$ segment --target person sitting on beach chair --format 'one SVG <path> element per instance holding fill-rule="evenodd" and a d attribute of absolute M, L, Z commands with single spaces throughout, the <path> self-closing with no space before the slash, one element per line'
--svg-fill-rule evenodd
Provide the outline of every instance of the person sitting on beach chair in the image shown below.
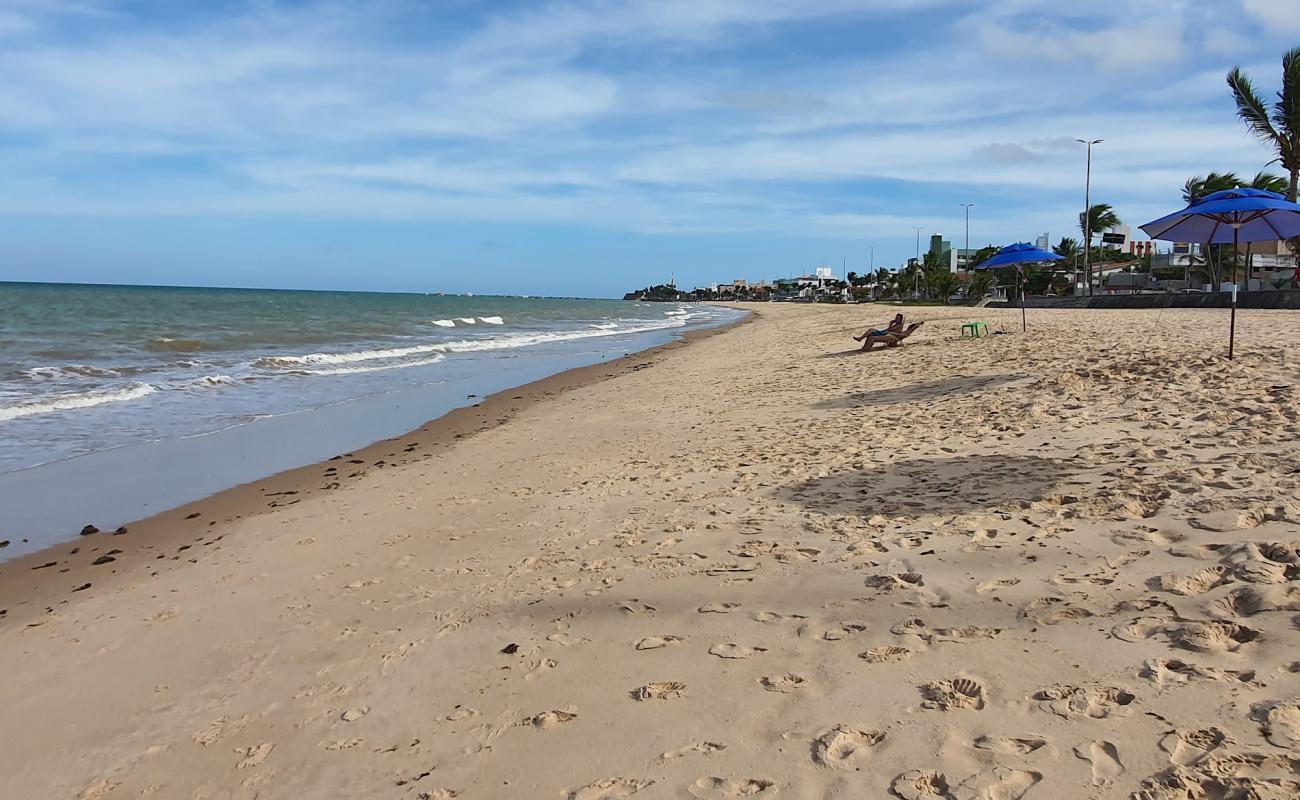
<path fill-rule="evenodd" d="M 876 344 L 882 344 L 888 347 L 900 347 L 903 341 L 922 325 L 924 321 L 913 323 L 900 331 L 869 331 L 860 339 L 854 336 L 855 340 L 864 342 L 861 351 L 865 352 L 873 349 Z"/>
<path fill-rule="evenodd" d="M 881 329 L 870 328 L 860 336 L 853 337 L 855 341 L 863 342 L 870 337 L 875 337 L 901 333 L 904 328 L 904 315 L 899 312 L 888 325 Z"/>

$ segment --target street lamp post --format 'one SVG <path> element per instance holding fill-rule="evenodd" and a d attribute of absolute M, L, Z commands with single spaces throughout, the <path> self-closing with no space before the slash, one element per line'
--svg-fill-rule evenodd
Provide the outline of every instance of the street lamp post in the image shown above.
<path fill-rule="evenodd" d="M 920 236 L 922 231 L 927 230 L 922 227 L 913 226 L 916 233 L 916 253 L 914 263 L 914 297 L 919 297 L 920 258 L 919 253 Z"/>
<path fill-rule="evenodd" d="M 1093 145 L 1103 143 L 1102 139 L 1093 140 L 1077 139 L 1075 140 L 1086 145 L 1087 151 L 1087 160 L 1085 190 L 1084 229 L 1085 238 L 1084 245 L 1084 270 L 1088 296 L 1092 294 L 1092 274 L 1090 254 L 1091 247 L 1090 186 L 1091 164 L 1091 150 Z"/>
<path fill-rule="evenodd" d="M 961 203 L 965 210 L 965 254 L 964 271 L 970 272 L 970 240 L 969 236 L 970 226 L 970 208 L 974 206 L 974 203 Z"/>

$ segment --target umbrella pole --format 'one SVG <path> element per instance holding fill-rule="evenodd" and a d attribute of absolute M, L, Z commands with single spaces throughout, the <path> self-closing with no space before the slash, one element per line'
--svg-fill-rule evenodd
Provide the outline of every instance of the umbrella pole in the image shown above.
<path fill-rule="evenodd" d="M 1027 324 L 1025 306 L 1025 292 L 1023 271 L 1018 268 L 1017 271 L 1020 287 L 1020 295 L 1022 315 L 1022 333 L 1027 331 Z"/>
<path fill-rule="evenodd" d="M 1237 286 L 1235 282 L 1236 276 L 1236 258 L 1238 246 L 1239 230 L 1239 226 L 1234 226 L 1234 245 L 1233 280 L 1231 300 L 1230 323 L 1230 332 L 1228 356 L 1229 361 L 1233 359 L 1235 338 L 1235 321 L 1237 306 Z"/>

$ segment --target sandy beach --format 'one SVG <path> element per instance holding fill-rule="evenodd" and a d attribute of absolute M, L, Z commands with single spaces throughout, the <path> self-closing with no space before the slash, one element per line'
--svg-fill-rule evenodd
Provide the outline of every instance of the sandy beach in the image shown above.
<path fill-rule="evenodd" d="M 1237 360 L 1226 361 L 1227 314 L 1220 311 L 1035 311 L 1021 335 L 1018 310 L 907 309 L 928 323 L 901 348 L 858 355 L 849 336 L 890 317 L 895 308 L 763 305 L 751 323 L 501 395 L 389 442 L 238 489 L 143 522 L 0 565 L 0 797 L 7 798 L 875 798 L 1297 798 L 1300 787 L 1300 313 L 1243 311 L 1238 318 Z M 977 318 L 1009 334 L 961 340 L 959 323 Z"/>

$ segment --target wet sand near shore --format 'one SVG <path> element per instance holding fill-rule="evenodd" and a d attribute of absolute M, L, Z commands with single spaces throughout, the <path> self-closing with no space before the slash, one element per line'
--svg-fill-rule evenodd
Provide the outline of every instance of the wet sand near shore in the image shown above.
<path fill-rule="evenodd" d="M 70 541 L 0 563 L 0 618 L 38 626 L 42 616 L 73 599 L 77 593 L 108 588 L 147 575 L 156 578 L 159 571 L 197 562 L 207 549 L 222 550 L 230 523 L 296 504 L 318 493 L 332 491 L 376 471 L 426 460 L 480 432 L 505 423 L 537 401 L 559 397 L 569 389 L 653 366 L 659 357 L 694 340 L 749 322 L 747 317 L 724 327 L 685 333 L 676 341 L 600 363 L 573 369 L 485 397 L 471 406 L 458 408 L 402 436 L 387 439 L 319 463 L 278 473 L 116 528 L 100 529 L 92 519 Z"/>
<path fill-rule="evenodd" d="M 389 444 L 240 489 L 126 532 L 84 536 L 56 567 L 20 572 L 43 596 L 0 617 L 0 796 L 26 797 L 730 798 L 1296 798 L 1300 791 L 1300 312 L 1241 312 L 1235 362 L 1224 359 L 1227 315 L 1212 311 L 1029 311 L 1029 334 L 1019 334 L 1019 310 L 903 309 L 928 322 L 900 348 L 858 354 L 848 336 L 892 317 L 893 308 L 763 305 L 753 323 L 565 378 L 531 395 L 515 392 Z M 975 340 L 958 337 L 968 319 L 1009 332 Z M 18 571 L 0 566 L 0 594 Z M 116 547 L 121 560 L 90 566 Z"/>

